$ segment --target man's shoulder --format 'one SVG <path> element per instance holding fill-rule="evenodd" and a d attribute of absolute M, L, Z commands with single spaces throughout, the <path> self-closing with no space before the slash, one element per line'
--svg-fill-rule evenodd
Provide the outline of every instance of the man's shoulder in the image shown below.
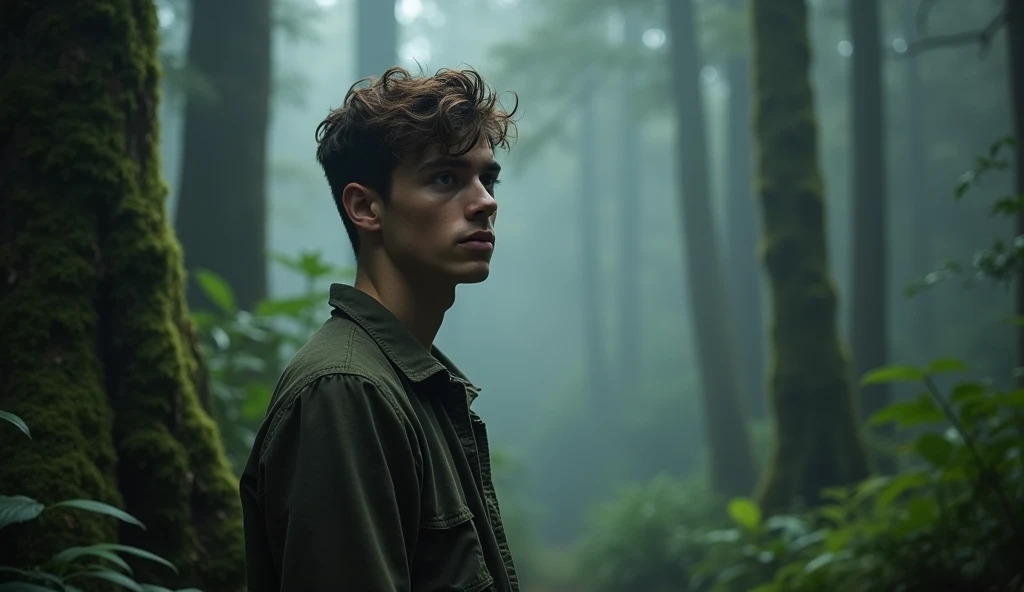
<path fill-rule="evenodd" d="M 273 396 L 274 400 L 296 394 L 326 376 L 345 375 L 371 383 L 387 395 L 397 396 L 404 391 L 401 380 L 379 346 L 359 325 L 344 317 L 332 316 L 298 351 L 286 366 L 279 380 Z"/>

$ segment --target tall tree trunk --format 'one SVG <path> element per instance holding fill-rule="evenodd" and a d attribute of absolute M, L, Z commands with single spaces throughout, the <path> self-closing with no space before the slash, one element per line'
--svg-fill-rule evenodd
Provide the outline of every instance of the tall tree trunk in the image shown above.
<path fill-rule="evenodd" d="M 596 131 L 598 123 L 592 96 L 588 96 L 582 99 L 579 112 L 580 120 L 579 142 L 580 184 L 580 220 L 582 287 L 581 301 L 586 379 L 588 389 L 595 401 L 596 412 L 602 420 L 607 416 L 609 392 L 608 375 L 604 350 L 605 342 L 601 324 L 602 294 L 598 261 L 600 249 L 599 234 L 600 230 L 598 201 L 601 193 L 597 185 L 597 144 Z"/>
<path fill-rule="evenodd" d="M 729 159 L 724 184 L 728 216 L 726 220 L 727 235 L 722 242 L 726 251 L 728 282 L 727 286 L 732 311 L 735 316 L 734 337 L 740 369 L 738 376 L 740 391 L 753 417 L 761 418 L 765 416 L 765 362 L 766 338 L 763 321 L 763 270 L 759 267 L 757 254 L 760 216 L 753 189 L 753 161 L 750 104 L 749 61 L 747 55 L 732 54 L 726 59 L 725 72 L 730 91 L 727 108 L 726 153 Z M 734 8 L 746 7 L 746 0 L 729 0 Z"/>
<path fill-rule="evenodd" d="M 699 84 L 701 58 L 697 44 L 693 8 L 690 0 L 670 2 L 670 12 L 672 81 L 676 103 L 677 141 L 681 179 L 681 208 L 688 275 L 687 281 L 691 294 L 691 317 L 695 331 L 711 473 L 711 482 L 716 491 L 728 495 L 748 495 L 755 481 L 756 471 L 746 426 L 737 395 L 735 379 L 736 369 L 731 341 L 731 320 L 728 315 L 721 261 L 718 253 L 711 204 L 708 155 L 703 104 Z"/>
<path fill-rule="evenodd" d="M 888 364 L 888 268 L 889 263 L 884 123 L 884 112 L 882 90 L 882 53 L 878 0 L 848 0 L 849 15 L 854 51 L 852 57 L 852 103 L 851 134 L 853 141 L 853 265 L 852 316 L 850 328 L 855 379 L 869 370 Z M 888 403 L 890 392 L 886 385 L 875 385 L 861 389 L 862 414 L 869 416 Z"/>
<path fill-rule="evenodd" d="M 356 65 L 357 69 L 356 78 L 379 76 L 387 69 L 397 64 L 398 60 L 397 51 L 397 23 L 395 17 L 395 0 L 357 0 L 356 9 Z"/>
<path fill-rule="evenodd" d="M 170 587 L 195 586 L 211 591 L 245 589 L 241 517 L 236 482 L 227 465 L 215 425 L 200 407 L 193 378 L 196 362 L 186 336 L 189 331 L 181 253 L 165 214 L 166 196 L 159 163 L 157 23 L 152 0 L 83 0 L 59 12 L 38 2 L 18 0 L 0 26 L 10 49 L 0 59 L 0 155 L 0 407 L 22 416 L 34 431 L 31 442 L 0 430 L 0 493 L 29 495 L 46 504 L 69 498 L 91 498 L 122 506 L 145 522 L 147 531 L 126 525 L 119 534 L 113 521 L 78 512 L 46 512 L 40 521 L 4 529 L 0 550 L 4 565 L 24 566 L 39 562 L 67 545 L 122 541 L 163 555 L 180 567 L 180 576 L 150 563 L 136 565 L 137 578 Z M 66 100 L 67 89 L 74 89 L 74 101 Z"/>
<path fill-rule="evenodd" d="M 188 97 L 184 123 L 182 164 L 175 223 L 184 250 L 186 266 L 191 274 L 198 268 L 207 268 L 223 276 L 231 286 L 241 309 L 249 310 L 267 295 L 266 215 L 267 207 L 266 176 L 266 149 L 271 83 L 271 0 L 230 0 L 219 2 L 192 2 L 192 23 L 188 49 L 189 64 L 209 81 L 214 91 L 213 98 Z M 194 281 L 188 285 L 189 304 L 194 308 L 212 307 Z"/>
<path fill-rule="evenodd" d="M 769 464 L 756 493 L 763 508 L 770 512 L 786 508 L 799 497 L 813 505 L 824 487 L 849 483 L 868 475 L 868 465 L 862 437 L 858 429 L 848 366 L 837 336 L 836 297 L 827 259 L 824 191 L 818 159 L 817 126 L 810 81 L 810 49 L 806 0 L 752 0 L 753 51 L 756 100 L 754 120 L 757 139 L 757 170 L 763 220 L 764 258 L 771 284 L 773 349 L 771 395 L 775 440 Z"/>
<path fill-rule="evenodd" d="M 620 92 L 620 103 L 617 155 L 619 189 L 617 199 L 618 213 L 616 225 L 619 230 L 618 308 L 618 375 L 616 379 L 620 393 L 635 376 L 643 375 L 640 332 L 641 324 L 640 287 L 640 215 L 645 211 L 642 204 L 640 141 L 637 118 L 633 116 L 631 108 L 632 91 L 637 85 L 635 73 L 628 70 L 624 75 L 623 86 Z M 624 9 L 625 41 L 630 47 L 640 45 L 642 32 L 637 11 L 632 9 Z"/>
<path fill-rule="evenodd" d="M 1015 193 L 1019 196 L 1024 195 L 1024 8 L 1019 0 L 1005 0 L 1005 9 L 1008 15 L 1007 25 L 1009 74 L 1011 85 L 1011 104 L 1016 142 L 1015 159 Z M 1016 293 L 1015 314 L 1020 318 L 1024 318 L 1024 270 L 1020 270 L 1016 279 Z M 1017 328 L 1017 366 L 1024 370 L 1024 323 L 1018 323 Z M 1024 211 L 1018 211 L 1016 218 L 1016 236 L 1024 236 Z M 1018 382 L 1024 385 L 1024 373 L 1019 375 Z"/>
<path fill-rule="evenodd" d="M 907 190 L 905 194 L 913 212 L 924 213 L 932 208 L 933 198 L 922 184 L 926 185 L 929 178 L 925 159 L 926 145 L 921 112 L 925 101 L 920 70 L 920 59 L 916 54 L 905 59 L 905 94 L 903 118 L 907 127 L 904 148 L 907 160 L 906 181 Z M 935 308 L 935 293 L 926 290 L 914 296 L 911 316 L 912 336 L 911 344 L 928 359 L 937 354 L 934 348 L 936 319 Z M 915 215 L 911 221 L 910 234 L 912 275 L 916 277 L 928 273 L 936 264 L 931 243 L 932 215 Z M 917 37 L 915 17 L 919 0 L 904 0 L 902 15 L 902 28 L 908 43 L 914 43 Z"/>

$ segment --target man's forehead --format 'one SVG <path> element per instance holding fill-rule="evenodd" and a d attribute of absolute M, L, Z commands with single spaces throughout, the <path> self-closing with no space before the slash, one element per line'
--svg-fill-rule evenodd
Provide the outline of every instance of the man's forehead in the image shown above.
<path fill-rule="evenodd" d="M 410 158 L 410 164 L 419 168 L 429 167 L 436 163 L 444 163 L 461 162 L 473 166 L 487 166 L 495 164 L 494 152 L 488 142 L 482 140 L 468 152 L 458 156 L 451 154 L 438 144 L 428 146 Z"/>

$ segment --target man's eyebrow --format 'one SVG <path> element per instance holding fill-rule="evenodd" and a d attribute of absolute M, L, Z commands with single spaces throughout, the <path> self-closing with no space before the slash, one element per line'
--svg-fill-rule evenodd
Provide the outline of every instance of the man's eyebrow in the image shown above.
<path fill-rule="evenodd" d="M 466 158 L 448 157 L 442 157 L 431 159 L 425 162 L 419 167 L 419 171 L 440 168 L 455 168 L 466 169 L 473 168 L 472 162 Z M 501 165 L 497 162 L 492 160 L 484 164 L 483 168 L 485 172 L 496 174 L 501 171 Z"/>

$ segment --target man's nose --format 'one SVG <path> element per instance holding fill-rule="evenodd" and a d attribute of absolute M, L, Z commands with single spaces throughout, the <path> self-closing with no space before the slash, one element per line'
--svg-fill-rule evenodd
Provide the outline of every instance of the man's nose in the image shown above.
<path fill-rule="evenodd" d="M 474 185 L 471 197 L 467 209 L 467 218 L 473 219 L 480 217 L 491 217 L 497 212 L 498 204 L 494 197 L 482 182 L 477 181 Z"/>

